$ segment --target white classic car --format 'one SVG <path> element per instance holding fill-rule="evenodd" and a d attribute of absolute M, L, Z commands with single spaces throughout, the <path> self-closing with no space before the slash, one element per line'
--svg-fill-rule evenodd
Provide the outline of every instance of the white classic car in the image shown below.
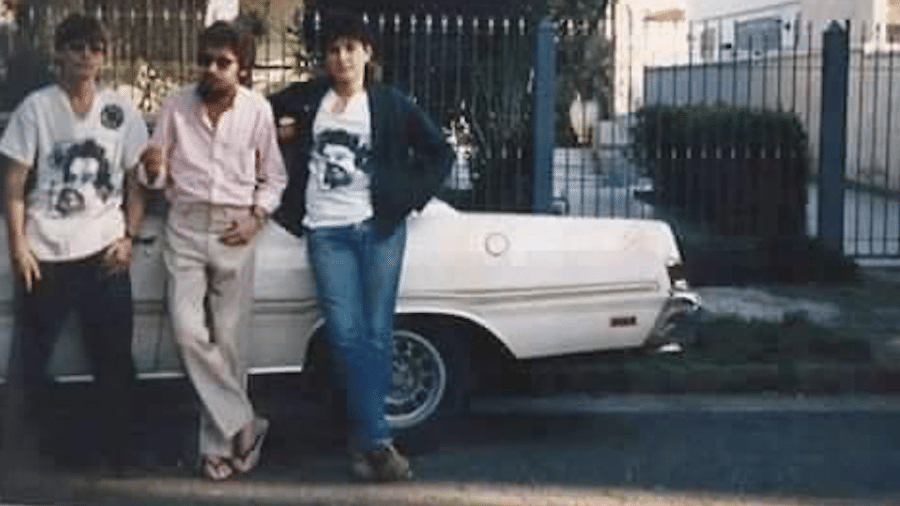
<path fill-rule="evenodd" d="M 484 366 L 496 373 L 496 359 L 521 360 L 663 344 L 668 327 L 682 315 L 699 308 L 699 298 L 688 290 L 679 250 L 669 226 L 660 221 L 460 212 L 435 199 L 422 212 L 409 218 L 408 244 L 397 311 L 392 390 L 388 399 L 389 419 L 395 428 L 409 428 L 461 407 Z M 322 320 L 316 309 L 313 281 L 304 242 L 273 223 L 265 229 L 258 244 L 252 330 L 247 347 L 252 374 L 296 373 L 304 370 L 322 338 Z M 133 352 L 141 379 L 170 378 L 183 374 L 163 302 L 166 278 L 162 261 L 162 218 L 159 212 L 149 217 L 135 246 L 132 271 L 136 321 Z M 53 353 L 51 371 L 59 381 L 85 381 L 91 377 L 71 321 Z M 8 262 L 0 262 L 0 298 L 0 379 L 5 376 L 11 339 L 13 281 Z"/>

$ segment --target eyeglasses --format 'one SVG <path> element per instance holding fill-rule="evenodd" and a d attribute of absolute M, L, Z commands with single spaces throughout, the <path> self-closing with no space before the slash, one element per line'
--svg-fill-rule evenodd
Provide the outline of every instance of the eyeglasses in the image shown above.
<path fill-rule="evenodd" d="M 86 49 L 94 53 L 103 53 L 105 50 L 105 44 L 98 42 L 75 41 L 67 44 L 67 50 L 74 52 L 82 52 L 86 50 Z"/>
<path fill-rule="evenodd" d="M 199 54 L 197 60 L 197 64 L 202 67 L 207 67 L 213 63 L 220 69 L 225 69 L 229 67 L 236 62 L 236 60 L 224 56 L 214 57 L 208 54 Z"/>

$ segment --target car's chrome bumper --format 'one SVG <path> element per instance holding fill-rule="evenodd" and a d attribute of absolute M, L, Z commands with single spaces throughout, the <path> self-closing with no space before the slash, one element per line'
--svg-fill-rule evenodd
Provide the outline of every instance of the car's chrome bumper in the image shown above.
<path fill-rule="evenodd" d="M 650 349 L 656 349 L 677 341 L 672 334 L 675 329 L 689 323 L 691 316 L 697 313 L 702 305 L 701 297 L 697 293 L 682 289 L 674 289 L 670 295 L 659 314 L 650 333 L 645 341 L 644 346 Z"/>

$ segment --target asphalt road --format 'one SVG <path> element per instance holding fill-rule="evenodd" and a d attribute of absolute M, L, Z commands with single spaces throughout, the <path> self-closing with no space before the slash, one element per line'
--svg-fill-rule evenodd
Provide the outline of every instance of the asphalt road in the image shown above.
<path fill-rule="evenodd" d="M 406 485 L 359 485 L 348 480 L 340 435 L 308 402 L 287 398 L 266 407 L 274 420 L 261 465 L 252 475 L 233 482 L 213 484 L 194 477 L 185 464 L 193 420 L 188 409 L 157 410 L 148 427 L 145 442 L 161 466 L 128 478 L 108 478 L 70 469 L 22 480 L 0 491 L 0 502 L 11 504 L 114 504 L 147 505 L 201 504 L 382 505 L 664 505 L 676 504 L 767 505 L 900 504 L 900 398 L 810 399 L 658 397 L 548 397 L 480 401 L 472 415 L 429 434 L 415 434 L 403 440 L 412 454 L 418 480 Z M 78 422 L 63 419 L 61 423 L 77 438 Z"/>

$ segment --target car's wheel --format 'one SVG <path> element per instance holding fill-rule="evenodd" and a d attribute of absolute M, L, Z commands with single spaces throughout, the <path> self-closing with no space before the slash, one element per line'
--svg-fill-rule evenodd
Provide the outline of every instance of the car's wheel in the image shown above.
<path fill-rule="evenodd" d="M 463 337 L 447 332 L 453 328 L 443 328 L 398 324 L 394 332 L 395 351 L 393 361 L 391 380 L 391 389 L 386 400 L 386 416 L 392 428 L 402 430 L 420 426 L 426 422 L 459 414 L 465 405 L 469 382 L 469 360 L 467 343 Z"/>

